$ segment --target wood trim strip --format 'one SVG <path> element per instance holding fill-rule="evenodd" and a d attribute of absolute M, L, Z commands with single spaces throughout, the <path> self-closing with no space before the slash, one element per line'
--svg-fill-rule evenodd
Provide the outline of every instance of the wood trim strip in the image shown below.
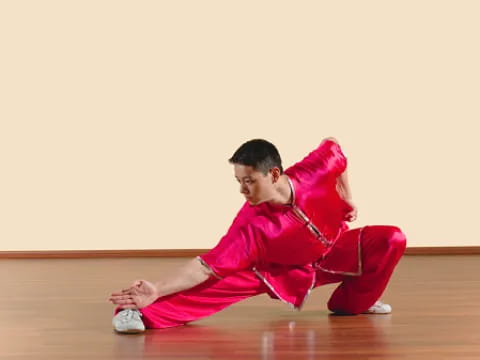
<path fill-rule="evenodd" d="M 115 258 L 138 257 L 195 257 L 208 251 L 208 249 L 165 249 L 161 250 L 86 250 L 52 251 L 0 251 L 0 259 L 35 259 L 70 258 Z"/>
<path fill-rule="evenodd" d="M 480 254 L 480 246 L 465 246 L 461 247 L 407 247 L 405 255 L 476 255 Z"/>
<path fill-rule="evenodd" d="M 195 257 L 209 251 L 209 249 L 174 249 L 152 250 L 82 250 L 60 251 L 0 251 L 0 259 L 34 259 L 89 258 L 116 258 L 139 257 Z M 467 246 L 465 247 L 410 247 L 406 249 L 405 255 L 467 255 L 480 254 L 480 246 Z"/>

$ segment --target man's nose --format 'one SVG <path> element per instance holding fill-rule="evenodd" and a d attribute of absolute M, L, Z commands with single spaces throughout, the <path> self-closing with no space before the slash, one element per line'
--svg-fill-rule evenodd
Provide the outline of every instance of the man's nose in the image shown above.
<path fill-rule="evenodd" d="M 246 186 L 242 185 L 240 185 L 240 193 L 244 194 L 248 193 L 248 190 Z"/>

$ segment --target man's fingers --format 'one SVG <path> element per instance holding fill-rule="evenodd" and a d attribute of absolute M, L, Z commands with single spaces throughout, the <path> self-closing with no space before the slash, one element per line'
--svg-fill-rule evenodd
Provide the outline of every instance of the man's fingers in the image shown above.
<path fill-rule="evenodd" d="M 133 299 L 122 299 L 115 298 L 110 300 L 115 304 L 120 305 L 128 305 L 135 304 L 135 303 Z"/>
<path fill-rule="evenodd" d="M 129 290 L 122 294 L 125 295 L 138 295 L 139 291 L 138 293 L 138 288 L 130 288 Z"/>
<path fill-rule="evenodd" d="M 116 292 L 112 293 L 111 296 L 115 296 L 128 295 L 130 291 L 131 290 L 126 289 Z"/>
<path fill-rule="evenodd" d="M 357 211 L 355 208 L 354 210 L 349 212 L 350 213 L 347 213 L 345 217 L 348 221 L 352 221 L 356 219 L 357 217 Z"/>
<path fill-rule="evenodd" d="M 128 296 L 132 294 L 129 292 L 124 292 L 123 290 L 120 292 L 116 292 L 111 294 L 112 298 L 114 296 Z"/>
<path fill-rule="evenodd" d="M 125 288 L 120 291 L 115 292 L 110 295 L 112 296 L 116 296 L 132 294 L 136 294 L 138 293 L 137 290 L 143 283 L 143 281 L 141 280 L 135 280 L 129 288 Z"/>
<path fill-rule="evenodd" d="M 137 298 L 136 294 L 131 293 L 127 294 L 122 292 L 113 293 L 108 300 L 114 304 L 117 305 L 121 306 L 123 309 L 130 308 L 134 309 L 138 308 L 136 304 L 136 298 Z M 137 291 L 132 291 L 135 292 Z"/>
<path fill-rule="evenodd" d="M 356 216 L 357 218 L 356 214 L 347 214 L 345 218 L 348 221 L 352 221 L 356 220 Z"/>
<path fill-rule="evenodd" d="M 123 295 L 127 294 L 131 292 L 131 288 L 126 288 L 128 289 L 123 289 L 120 291 L 115 292 L 110 295 L 114 296 Z"/>
<path fill-rule="evenodd" d="M 117 296 L 112 296 L 111 295 L 110 300 L 123 300 L 132 299 L 132 296 L 130 295 L 115 295 Z"/>
<path fill-rule="evenodd" d="M 132 287 L 127 289 L 122 289 L 121 291 L 110 294 L 113 296 L 125 295 L 132 294 L 137 294 L 137 288 Z"/>
<path fill-rule="evenodd" d="M 138 287 L 142 285 L 142 280 L 136 280 L 132 283 L 131 288 L 133 288 Z"/>

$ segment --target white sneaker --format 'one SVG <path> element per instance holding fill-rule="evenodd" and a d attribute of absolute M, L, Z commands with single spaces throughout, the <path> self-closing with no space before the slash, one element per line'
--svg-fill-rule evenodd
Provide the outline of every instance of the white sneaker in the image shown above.
<path fill-rule="evenodd" d="M 392 312 L 392 308 L 389 304 L 385 304 L 380 301 L 375 301 L 377 302 L 366 311 L 362 313 L 365 314 L 388 314 Z"/>
<path fill-rule="evenodd" d="M 117 332 L 124 333 L 139 333 L 145 331 L 145 327 L 143 322 L 141 319 L 142 314 L 138 310 L 134 309 L 124 309 L 115 315 L 112 320 L 112 324 L 114 328 Z"/>

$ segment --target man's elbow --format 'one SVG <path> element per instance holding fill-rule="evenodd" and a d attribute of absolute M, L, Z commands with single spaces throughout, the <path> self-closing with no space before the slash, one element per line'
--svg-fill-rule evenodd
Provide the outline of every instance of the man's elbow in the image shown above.
<path fill-rule="evenodd" d="M 328 137 L 323 140 L 325 141 L 329 140 L 334 142 L 338 144 L 339 143 L 337 139 L 334 137 Z"/>

